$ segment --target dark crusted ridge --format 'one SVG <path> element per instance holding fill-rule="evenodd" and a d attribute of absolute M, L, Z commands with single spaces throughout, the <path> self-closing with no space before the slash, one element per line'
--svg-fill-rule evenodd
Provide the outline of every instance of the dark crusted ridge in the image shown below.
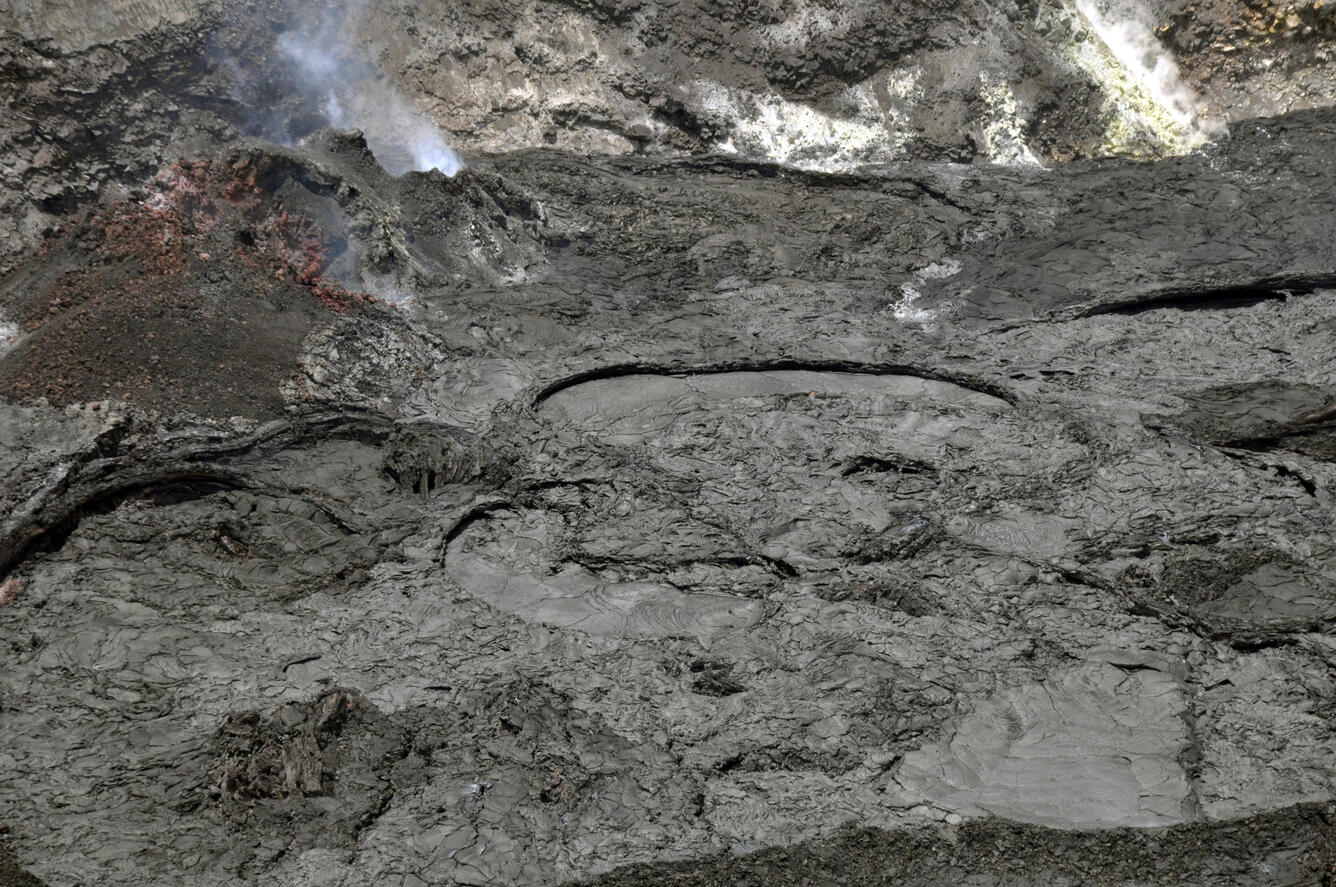
<path fill-rule="evenodd" d="M 76 458 L 70 472 L 38 493 L 0 526 L 0 577 L 4 577 L 38 551 L 58 547 L 78 525 L 83 516 L 113 507 L 135 496 L 161 494 L 194 498 L 228 489 L 250 489 L 300 497 L 312 503 L 345 531 L 352 531 L 351 517 L 315 491 L 278 487 L 251 477 L 246 471 L 217 464 L 222 460 L 263 451 L 272 451 L 307 440 L 339 438 L 378 442 L 388 437 L 395 426 L 393 420 L 363 410 L 344 413 L 313 413 L 267 423 L 245 435 L 194 437 L 174 441 L 168 438 L 166 450 L 116 452 L 127 428 L 113 427 Z"/>
<path fill-rule="evenodd" d="M 1069 831 L 994 819 L 975 820 L 958 827 L 930 827 L 910 830 L 846 829 L 828 838 L 786 847 L 773 847 L 743 856 L 723 854 L 703 859 L 624 866 L 598 878 L 573 883 L 601 887 L 766 887 L 858 885 L 862 887 L 945 887 L 958 884 L 1003 885 L 1058 883 L 1090 885 L 1138 884 L 1287 885 L 1329 885 L 1336 854 L 1336 834 L 1327 805 L 1302 804 L 1237 820 L 1186 824 L 1162 828 Z"/>
<path fill-rule="evenodd" d="M 6 560 L 0 561 L 0 575 L 24 562 L 36 552 L 56 550 L 63 545 L 85 516 L 110 512 L 123 503 L 136 498 L 164 499 L 173 502 L 185 502 L 228 490 L 247 489 L 253 484 L 241 475 L 222 469 L 185 469 L 154 472 L 148 476 L 115 480 L 90 492 L 75 508 L 59 512 L 46 520 L 14 548 Z"/>
<path fill-rule="evenodd" d="M 518 507 L 534 507 L 520 500 L 500 499 L 491 499 L 486 501 L 476 502 L 464 509 L 446 529 L 442 540 L 438 563 L 445 564 L 450 545 L 477 522 L 488 519 L 497 512 Z M 667 564 L 671 566 L 682 566 L 688 563 L 703 563 L 733 567 L 760 566 L 781 579 L 795 578 L 799 571 L 785 560 L 764 555 L 743 553 L 739 555 L 700 559 Z M 583 558 L 567 558 L 568 563 L 576 563 L 590 569 L 599 569 L 611 566 L 644 565 L 640 561 L 615 558 Z M 530 494 L 536 491 L 570 484 L 579 485 L 585 482 L 580 480 L 568 481 L 542 481 L 525 487 L 520 493 Z"/>
<path fill-rule="evenodd" d="M 1278 275 L 1245 283 L 1199 288 L 1175 288 L 1157 291 L 1133 298 L 1094 306 L 1082 312 L 1079 316 L 1088 317 L 1107 315 L 1134 315 L 1153 310 L 1174 309 L 1187 311 L 1249 307 L 1267 301 L 1282 301 L 1292 295 L 1308 295 L 1319 289 L 1336 287 L 1336 273 L 1323 274 Z"/>
<path fill-rule="evenodd" d="M 1248 439 L 1241 442 L 1217 445 L 1217 449 L 1226 456 L 1251 467 L 1275 472 L 1277 476 L 1292 480 L 1302 488 L 1308 496 L 1317 497 L 1318 485 L 1315 479 L 1294 466 L 1275 461 L 1269 461 L 1259 457 L 1279 448 L 1284 436 Z"/>
<path fill-rule="evenodd" d="M 1260 452 L 1283 448 L 1286 440 L 1307 435 L 1322 434 L 1329 434 L 1336 430 L 1330 407 L 1276 426 L 1273 430 L 1260 434 L 1227 438 L 1216 443 L 1217 447 L 1231 447 Z"/>
<path fill-rule="evenodd" d="M 1239 459 L 1244 452 L 1261 455 L 1282 453 L 1287 451 L 1325 462 L 1333 462 L 1329 442 L 1336 438 L 1336 407 L 1328 406 L 1275 425 L 1258 433 L 1225 437 L 1208 442 L 1231 458 Z M 1310 496 L 1315 496 L 1318 488 L 1316 480 L 1288 466 L 1264 462 L 1260 466 L 1296 480 Z M 1325 444 L 1323 452 L 1311 452 L 1304 444 Z"/>
<path fill-rule="evenodd" d="M 745 553 L 741 554 L 695 558 L 663 559 L 652 564 L 661 569 L 680 568 L 701 564 L 723 567 L 742 568 L 750 566 L 762 567 L 780 579 L 795 578 L 798 574 L 797 569 L 783 559 Z M 615 567 L 646 567 L 647 561 L 631 558 L 583 556 L 568 556 L 563 560 L 594 571 Z"/>
<path fill-rule="evenodd" d="M 438 563 L 444 563 L 450 544 L 476 522 L 486 518 L 495 512 L 515 507 L 515 503 L 506 499 L 495 499 L 487 501 L 475 503 L 464 510 L 445 531 L 442 542 Z"/>
<path fill-rule="evenodd" d="M 870 473 L 923 474 L 936 474 L 936 467 L 925 461 L 902 456 L 886 457 L 867 455 L 860 455 L 848 461 L 841 466 L 841 476 L 848 477 L 857 474 Z"/>
<path fill-rule="evenodd" d="M 58 550 L 88 515 L 106 513 L 134 498 L 145 497 L 179 503 L 230 490 L 242 490 L 303 499 L 321 511 L 343 532 L 351 534 L 365 531 L 351 515 L 317 491 L 266 483 L 243 472 L 221 468 L 159 467 L 134 477 L 117 477 L 85 489 L 80 497 L 50 510 L 31 523 L 24 532 L 16 534 L 8 540 L 0 540 L 0 576 L 5 575 L 40 551 Z"/>
<path fill-rule="evenodd" d="M 927 192 L 918 182 L 895 167 L 880 167 L 872 165 L 854 172 L 830 172 L 807 169 L 761 158 L 715 152 L 689 156 L 649 157 L 634 155 L 602 157 L 596 162 L 573 156 L 566 152 L 546 147 L 533 147 L 510 152 L 482 154 L 473 159 L 475 165 L 495 165 L 533 158 L 546 164 L 588 170 L 614 170 L 620 174 L 639 177 L 671 173 L 691 173 L 748 178 L 775 179 L 815 187 L 897 188 Z"/>
<path fill-rule="evenodd" d="M 678 377 L 747 372 L 802 371 L 819 372 L 837 372 L 878 376 L 899 375 L 950 383 L 969 390 L 998 398 L 1013 406 L 1016 402 L 1015 396 L 1003 387 L 993 383 L 957 374 L 898 364 L 884 364 L 845 360 L 833 360 L 780 358 L 772 360 L 738 360 L 698 367 L 643 363 L 616 364 L 583 371 L 549 384 L 535 394 L 531 403 L 536 407 L 559 392 L 585 383 L 636 375 L 653 375 Z"/>
<path fill-rule="evenodd" d="M 810 187 L 841 187 L 888 191 L 908 197 L 924 195 L 939 203 L 954 205 L 946 195 L 920 180 L 920 176 L 930 174 L 931 169 L 927 164 L 887 165 L 870 164 L 855 171 L 827 171 L 808 169 L 766 159 L 729 154 L 714 153 L 689 157 L 678 157 L 649 161 L 634 157 L 615 157 L 609 163 L 630 174 L 651 174 L 663 171 L 679 171 L 782 180 Z"/>
<path fill-rule="evenodd" d="M 21 868 L 5 845 L 0 842 L 0 887 L 45 887 L 45 883 Z"/>

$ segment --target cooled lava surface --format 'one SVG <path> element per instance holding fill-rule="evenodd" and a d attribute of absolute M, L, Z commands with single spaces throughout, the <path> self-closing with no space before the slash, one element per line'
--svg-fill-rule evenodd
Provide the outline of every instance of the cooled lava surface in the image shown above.
<path fill-rule="evenodd" d="M 283 3 L 117 2 L 0 11 L 0 170 L 0 885 L 207 885 L 1328 884 L 1336 867 L 1336 237 L 1336 119 L 1330 10 L 1319 5 L 1125 4 L 1157 51 L 1182 62 L 1169 84 L 1202 104 L 1180 119 L 1108 44 L 1117 4 L 801 3 L 364 3 L 335 14 Z"/>

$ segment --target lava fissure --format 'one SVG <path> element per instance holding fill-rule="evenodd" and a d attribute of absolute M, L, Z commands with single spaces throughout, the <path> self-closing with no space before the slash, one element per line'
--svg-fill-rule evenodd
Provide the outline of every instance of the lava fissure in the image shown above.
<path fill-rule="evenodd" d="M 873 376 L 905 376 L 948 383 L 1002 400 L 1011 405 L 1016 405 L 1016 395 L 1004 387 L 990 382 L 953 373 L 932 370 L 909 365 L 872 363 L 840 359 L 814 360 L 780 358 L 769 360 L 749 360 L 743 359 L 696 367 L 669 364 L 641 363 L 620 364 L 591 369 L 564 378 L 543 387 L 532 398 L 532 404 L 537 407 L 558 393 L 585 383 L 639 375 L 651 375 L 681 378 L 732 373 L 796 371 L 855 374 Z"/>
<path fill-rule="evenodd" d="M 226 490 L 251 488 L 254 482 L 242 474 L 221 469 L 182 468 L 156 471 L 149 477 L 115 480 L 80 492 L 72 503 L 67 496 L 52 506 L 43 508 L 21 526 L 13 529 L 0 543 L 0 576 L 8 575 L 37 551 L 57 550 L 76 529 L 85 515 L 109 512 L 129 499 L 149 497 L 162 492 L 187 492 L 190 498 L 198 498 Z"/>
<path fill-rule="evenodd" d="M 1270 301 L 1283 301 L 1295 295 L 1310 295 L 1318 290 L 1336 287 L 1336 274 L 1310 274 L 1268 278 L 1249 283 L 1199 288 L 1162 290 L 1132 299 L 1093 306 L 1081 313 L 1082 318 L 1106 315 L 1135 315 L 1150 311 L 1170 309 L 1185 311 L 1244 308 Z"/>
<path fill-rule="evenodd" d="M 926 461 L 900 456 L 885 457 L 870 455 L 860 455 L 842 464 L 840 474 L 845 477 L 861 474 L 891 473 L 896 474 L 924 474 L 935 475 L 938 469 Z"/>

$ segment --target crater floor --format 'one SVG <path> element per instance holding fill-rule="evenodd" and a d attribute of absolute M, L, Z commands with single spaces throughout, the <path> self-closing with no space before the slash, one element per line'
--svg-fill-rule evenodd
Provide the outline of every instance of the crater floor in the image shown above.
<path fill-rule="evenodd" d="M 1310 111 L 1242 124 L 1198 154 L 1151 163 L 1101 159 L 1046 169 L 912 162 L 834 175 L 730 157 L 591 157 L 548 149 L 475 156 L 458 175 L 385 173 L 359 133 L 324 130 L 290 148 L 231 134 L 195 145 L 136 189 L 69 212 L 40 246 L 16 248 L 0 296 L 0 651 L 0 883 L 265 885 L 608 884 L 1321 884 L 1336 863 L 1336 544 L 1332 332 L 1336 327 L 1336 112 Z"/>

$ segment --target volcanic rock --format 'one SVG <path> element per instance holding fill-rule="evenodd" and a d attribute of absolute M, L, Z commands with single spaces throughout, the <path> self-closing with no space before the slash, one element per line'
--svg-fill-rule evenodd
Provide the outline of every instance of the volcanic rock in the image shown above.
<path fill-rule="evenodd" d="M 1336 124 L 1323 9 L 1252 5 L 1238 22 L 1219 5 L 1146 7 L 1170 27 L 1145 31 L 1216 104 L 1175 118 L 1099 35 L 1104 5 L 639 2 L 235 4 L 20 4 L 0 13 L 0 165 L 0 651 L 0 884 L 1320 884 L 1335 864 L 1336 627 L 1332 331 L 1336 326 Z M 345 101 L 361 76 L 406 126 L 389 130 Z M 418 162 L 422 121 L 461 152 L 462 169 Z M 1279 92 L 1265 59 L 1311 78 Z M 329 62 L 315 82 L 285 46 Z"/>

